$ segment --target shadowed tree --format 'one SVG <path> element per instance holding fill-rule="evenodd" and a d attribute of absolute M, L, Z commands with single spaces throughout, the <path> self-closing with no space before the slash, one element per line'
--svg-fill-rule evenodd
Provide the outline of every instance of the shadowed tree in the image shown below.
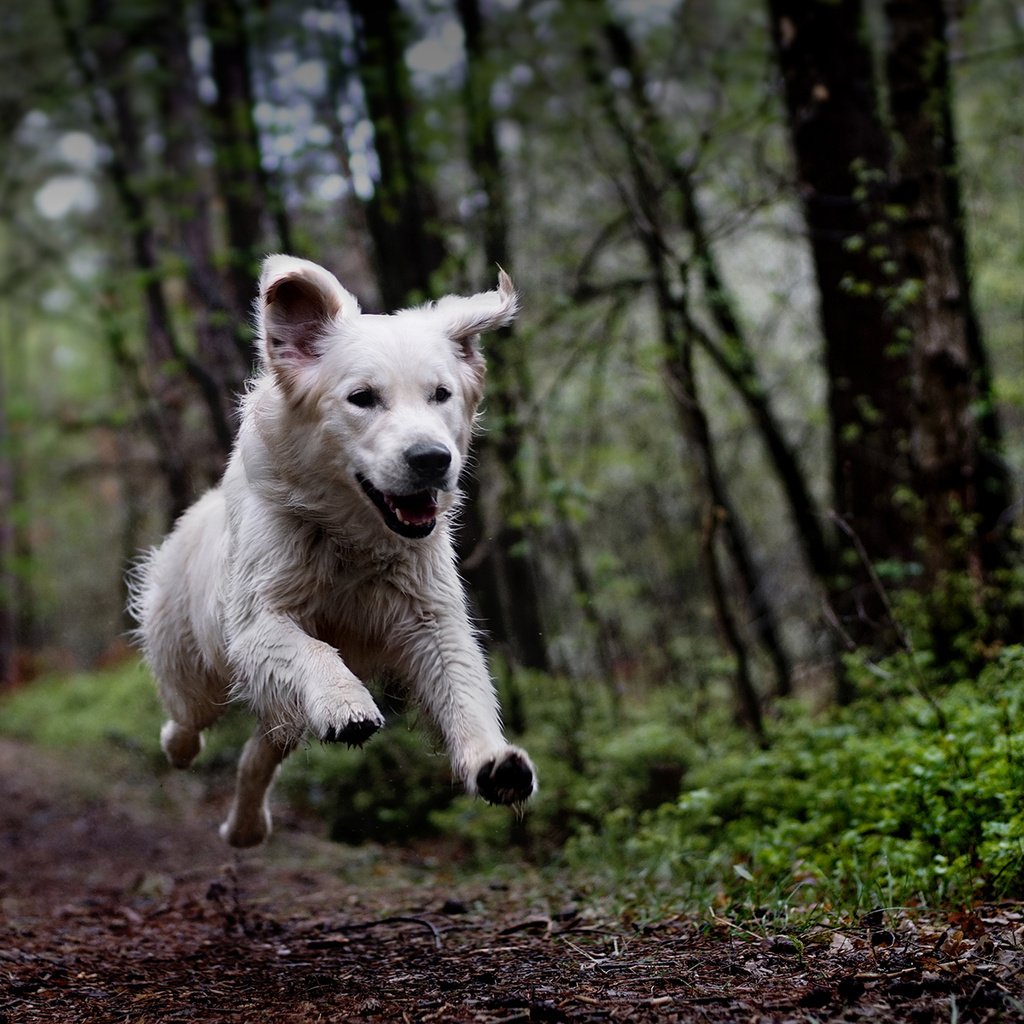
<path fill-rule="evenodd" d="M 979 615 L 981 587 L 994 585 L 1010 554 L 1006 515 L 1010 504 L 1008 476 L 999 459 L 1000 434 L 992 406 L 990 374 L 971 302 L 955 154 L 948 62 L 948 20 L 941 0 L 909 0 L 886 4 L 888 113 L 876 89 L 876 72 L 859 0 L 836 3 L 769 0 L 774 36 L 783 83 L 799 186 L 817 278 L 828 381 L 835 507 L 869 559 L 884 566 L 895 586 L 915 586 L 935 598 L 933 637 L 941 647 L 950 614 L 962 625 Z M 838 610 L 853 641 L 886 643 L 883 603 L 856 552 L 847 546 L 848 583 Z M 953 580 L 973 580 L 966 597 Z"/>
<path fill-rule="evenodd" d="M 204 0 L 202 7 L 203 22 L 210 42 L 210 68 L 216 91 L 208 120 L 220 197 L 223 202 L 227 252 L 229 306 L 237 319 L 237 345 L 251 363 L 248 324 L 260 263 L 269 248 L 268 241 L 276 232 L 275 246 L 286 252 L 292 251 L 291 233 L 283 202 L 272 185 L 262 161 L 259 135 L 255 118 L 255 97 L 252 78 L 251 36 L 247 16 L 250 9 L 238 0 Z"/>

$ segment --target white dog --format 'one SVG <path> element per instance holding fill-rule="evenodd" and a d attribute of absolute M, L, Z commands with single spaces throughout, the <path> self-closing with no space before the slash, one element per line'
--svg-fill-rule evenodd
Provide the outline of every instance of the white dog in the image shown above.
<path fill-rule="evenodd" d="M 526 753 L 504 739 L 494 687 L 469 620 L 454 562 L 450 523 L 485 376 L 478 335 L 512 321 L 518 297 L 503 271 L 496 291 L 440 301 L 391 315 L 366 315 L 333 275 L 314 263 L 278 254 L 264 261 L 256 316 L 263 369 L 244 401 L 239 435 L 223 480 L 184 514 L 169 537 L 133 571 L 131 604 L 143 649 L 170 717 L 161 730 L 162 747 L 173 766 L 186 768 L 202 748 L 202 734 L 234 699 L 248 703 L 259 722 L 240 759 L 234 803 L 220 833 L 232 846 L 258 845 L 271 831 L 267 793 L 281 761 L 308 732 L 322 741 L 360 745 L 385 722 L 363 681 L 387 669 L 400 675 L 440 730 L 456 774 L 468 790 L 495 804 L 520 804 L 536 789 L 535 771 Z"/>

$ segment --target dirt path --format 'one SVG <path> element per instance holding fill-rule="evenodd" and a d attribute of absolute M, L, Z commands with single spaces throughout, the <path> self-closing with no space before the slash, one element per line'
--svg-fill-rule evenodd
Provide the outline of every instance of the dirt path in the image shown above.
<path fill-rule="evenodd" d="M 882 917 L 855 927 L 801 936 L 755 936 L 723 923 L 677 919 L 642 927 L 623 920 L 601 920 L 565 896 L 541 896 L 527 872 L 505 880 L 458 875 L 441 850 L 430 856 L 342 848 L 314 836 L 311 823 L 283 820 L 268 848 L 236 856 L 219 842 L 212 827 L 222 810 L 188 777 L 112 781 L 99 766 L 74 766 L 65 758 L 0 740 L 0 1024 L 207 1021 L 282 1022 L 502 1022 L 949 1021 L 1024 1021 L 1024 922 L 1020 906 L 978 908 L 951 921 Z"/>

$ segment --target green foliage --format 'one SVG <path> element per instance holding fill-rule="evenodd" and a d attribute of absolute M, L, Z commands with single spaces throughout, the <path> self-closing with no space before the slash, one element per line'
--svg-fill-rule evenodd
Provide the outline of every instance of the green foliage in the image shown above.
<path fill-rule="evenodd" d="M 16 690 L 0 703 L 0 727 L 6 735 L 61 749 L 99 746 L 110 744 L 133 747 L 155 757 L 161 757 L 158 734 L 162 718 L 153 684 L 136 662 L 132 661 L 106 671 L 68 676 L 54 676 Z"/>
<path fill-rule="evenodd" d="M 916 688 L 917 669 L 906 656 L 887 665 L 885 692 L 817 721 L 794 705 L 775 724 L 771 750 L 742 749 L 730 738 L 689 772 L 679 800 L 643 814 L 623 803 L 607 814 L 602 827 L 585 830 L 568 848 L 569 862 L 578 867 L 601 865 L 619 882 L 650 892 L 670 885 L 676 900 L 717 899 L 754 907 L 772 903 L 839 903 L 848 908 L 923 902 L 956 902 L 1019 891 L 1024 878 L 1024 662 L 1024 650 L 1013 647 L 975 681 L 961 682 L 929 701 Z"/>
<path fill-rule="evenodd" d="M 92 673 L 80 673 L 67 676 L 55 675 L 15 690 L 0 701 L 0 733 L 46 746 L 62 749 L 126 750 L 139 755 L 156 771 L 167 765 L 159 743 L 159 731 L 165 716 L 159 704 L 153 680 L 137 661 L 130 660 L 112 668 Z M 196 764 L 200 770 L 221 770 L 234 765 L 252 723 L 242 712 L 231 711 L 207 735 L 207 743 Z"/>
<path fill-rule="evenodd" d="M 893 591 L 892 599 L 895 618 L 905 636 L 904 645 L 917 652 L 913 662 L 920 677 L 936 682 L 946 683 L 975 675 L 991 658 L 1000 645 L 1000 638 L 1018 636 L 1024 597 L 1024 569 L 1013 567 L 991 573 L 988 580 L 982 584 L 969 572 L 943 572 L 931 581 L 927 589 L 912 585 Z M 913 563 L 891 563 L 876 563 L 875 569 L 884 585 L 910 583 L 922 573 L 922 567 Z M 948 545 L 951 549 L 960 539 L 951 537 Z"/>
<path fill-rule="evenodd" d="M 401 843 L 436 833 L 434 813 L 448 807 L 456 796 L 446 759 L 433 751 L 420 730 L 413 732 L 414 716 L 408 712 L 390 720 L 387 728 L 373 737 L 362 750 L 309 744 L 287 761 L 282 772 L 281 792 L 294 803 L 317 812 L 327 820 L 330 837 L 338 841 L 353 844 L 367 841 Z"/>

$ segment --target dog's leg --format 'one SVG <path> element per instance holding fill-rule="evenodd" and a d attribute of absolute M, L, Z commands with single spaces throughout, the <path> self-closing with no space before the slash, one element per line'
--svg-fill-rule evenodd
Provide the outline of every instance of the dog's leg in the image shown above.
<path fill-rule="evenodd" d="M 271 832 L 272 820 L 269 808 L 269 791 L 281 763 L 290 751 L 290 747 L 272 739 L 261 723 L 245 745 L 238 766 L 235 796 L 228 817 L 220 828 L 221 837 L 233 847 L 251 847 L 263 842 Z"/>
<path fill-rule="evenodd" d="M 282 742 L 296 744 L 307 729 L 322 741 L 360 745 L 386 723 L 367 688 L 351 671 L 334 648 L 306 634 L 295 622 L 284 616 L 266 613 L 255 617 L 232 637 L 229 650 L 236 676 L 247 681 L 242 693 L 260 718 L 281 724 Z"/>
<path fill-rule="evenodd" d="M 188 768 L 204 747 L 203 731 L 215 723 L 226 710 L 228 703 L 227 687 L 217 678 L 195 669 L 186 683 L 179 682 L 181 674 L 176 671 L 170 671 L 158 681 L 158 690 L 169 716 L 160 731 L 161 746 L 170 764 L 179 769 Z"/>
<path fill-rule="evenodd" d="M 446 610 L 433 613 L 407 648 L 404 661 L 419 701 L 440 729 L 452 762 L 453 769 L 468 791 L 494 804 L 513 805 L 525 802 L 537 788 L 536 772 L 526 752 L 508 743 L 503 734 L 497 698 L 482 652 L 465 615 Z"/>
<path fill-rule="evenodd" d="M 160 732 L 161 746 L 169 762 L 173 767 L 181 769 L 188 768 L 204 746 L 204 738 L 201 730 L 189 727 L 172 719 L 165 722 Z"/>

